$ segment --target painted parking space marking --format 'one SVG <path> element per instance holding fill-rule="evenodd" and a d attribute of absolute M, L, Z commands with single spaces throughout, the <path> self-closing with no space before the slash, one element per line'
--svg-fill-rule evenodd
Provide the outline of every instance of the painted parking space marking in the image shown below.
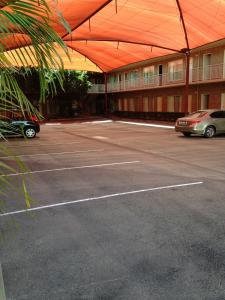
<path fill-rule="evenodd" d="M 82 124 L 99 124 L 110 123 L 114 122 L 111 120 L 103 120 L 99 121 L 94 121 L 82 122 Z"/>
<path fill-rule="evenodd" d="M 56 123 L 45 123 L 46 126 L 54 126 L 61 125 L 63 123 L 58 123 L 60 122 Z"/>
<path fill-rule="evenodd" d="M 140 161 L 127 161 L 123 162 L 119 162 L 109 163 L 104 164 L 92 165 L 78 166 L 61 168 L 53 169 L 49 169 L 33 171 L 25 172 L 15 173 L 0 175 L 2 177 L 8 177 L 24 175 L 40 173 L 53 172 L 63 171 L 70 170 L 81 169 L 90 168 L 94 168 L 110 166 L 121 165 L 131 164 L 140 163 Z"/>
<path fill-rule="evenodd" d="M 82 143 L 80 141 L 76 141 L 67 143 L 61 143 L 63 142 L 57 143 L 51 143 L 51 141 L 48 142 L 50 143 L 40 143 L 32 142 L 32 144 L 15 144 L 17 145 L 11 144 L 8 140 L 6 144 L 3 144 L 3 146 L 6 146 L 10 148 L 14 148 L 19 147 L 19 148 L 24 147 L 32 147 L 43 146 L 47 145 L 45 146 L 63 145 L 69 145 Z M 25 143 L 27 143 L 26 141 Z"/>
<path fill-rule="evenodd" d="M 181 188 L 190 186 L 194 186 L 203 184 L 202 180 L 201 182 L 194 182 L 179 184 L 174 185 L 162 186 L 144 189 L 118 193 L 105 195 L 97 197 L 86 198 L 82 199 L 65 202 L 56 203 L 54 204 L 36 207 L 33 208 L 20 210 L 8 212 L 1 214 L 0 213 L 0 217 L 2 217 L 12 215 L 20 214 L 33 211 L 40 211 L 40 210 L 69 205 L 78 203 L 87 202 L 95 200 L 99 200 L 124 196 L 133 194 L 144 193 L 159 190 L 163 190 L 177 188 Z"/>
<path fill-rule="evenodd" d="M 145 126 L 150 127 L 161 128 L 174 129 L 175 127 L 176 126 L 164 125 L 152 124 L 144 123 L 136 122 L 120 121 L 115 121 L 118 123 L 127 124 L 134 125 Z"/>
<path fill-rule="evenodd" d="M 96 152 L 101 152 L 106 150 L 104 149 L 93 149 L 89 150 L 85 150 L 69 152 L 59 152 L 47 153 L 31 154 L 17 155 L 13 156 L 12 154 L 12 156 L 8 156 L 0 157 L 0 159 L 6 159 L 17 158 L 28 157 L 43 156 L 58 155 L 75 154 L 85 153 Z"/>
<path fill-rule="evenodd" d="M 98 139 L 102 140 L 109 139 L 108 137 L 102 136 L 93 136 L 94 139 Z"/>

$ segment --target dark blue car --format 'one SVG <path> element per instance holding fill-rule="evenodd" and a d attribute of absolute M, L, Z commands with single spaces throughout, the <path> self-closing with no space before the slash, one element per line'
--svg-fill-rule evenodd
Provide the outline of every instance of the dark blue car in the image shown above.
<path fill-rule="evenodd" d="M 34 138 L 36 135 L 40 130 L 40 126 L 38 122 L 34 120 L 13 120 L 9 119 L 11 120 L 0 120 L 0 134 L 4 135 L 14 135 L 23 136 L 30 139 L 30 138 Z"/>

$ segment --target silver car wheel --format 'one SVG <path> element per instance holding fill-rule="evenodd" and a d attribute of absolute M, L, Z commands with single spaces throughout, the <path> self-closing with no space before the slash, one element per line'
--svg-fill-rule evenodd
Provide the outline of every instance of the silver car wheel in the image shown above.
<path fill-rule="evenodd" d="M 212 126 L 208 126 L 205 130 L 204 136 L 207 138 L 211 138 L 215 135 L 215 131 L 216 132 L 214 127 Z"/>
<path fill-rule="evenodd" d="M 29 128 L 25 129 L 25 136 L 28 138 L 34 138 L 36 134 L 36 131 L 32 128 Z"/>

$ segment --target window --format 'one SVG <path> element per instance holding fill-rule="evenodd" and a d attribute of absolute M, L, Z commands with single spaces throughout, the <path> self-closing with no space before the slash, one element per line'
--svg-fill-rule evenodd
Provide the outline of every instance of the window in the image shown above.
<path fill-rule="evenodd" d="M 118 110 L 121 111 L 122 111 L 122 99 L 119 98 L 118 101 Z"/>
<path fill-rule="evenodd" d="M 161 65 L 158 65 L 158 85 L 161 86 L 163 82 L 163 65 L 159 64 Z"/>
<path fill-rule="evenodd" d="M 221 96 L 221 109 L 225 109 L 225 93 L 222 93 Z"/>
<path fill-rule="evenodd" d="M 138 81 L 138 77 L 139 75 L 138 70 L 133 70 L 128 73 L 127 74 L 127 87 L 136 87 Z"/>
<path fill-rule="evenodd" d="M 118 84 L 118 75 L 116 74 L 114 74 L 109 77 L 109 82 L 110 88 L 115 89 L 117 88 Z"/>
<path fill-rule="evenodd" d="M 205 80 L 209 80 L 211 76 L 211 54 L 204 54 L 203 57 L 203 79 Z"/>
<path fill-rule="evenodd" d="M 207 94 L 202 94 L 201 97 L 201 109 L 208 109 L 209 107 L 209 95 Z"/>
<path fill-rule="evenodd" d="M 136 80 L 138 77 L 138 71 L 137 70 L 133 70 L 128 74 L 130 75 L 130 79 L 132 80 Z"/>
<path fill-rule="evenodd" d="M 154 66 L 148 66 L 150 67 L 145 67 L 143 70 L 144 85 L 145 84 L 154 83 L 154 74 L 155 76 L 154 71 L 155 73 L 154 68 Z"/>
<path fill-rule="evenodd" d="M 124 74 L 120 73 L 118 76 L 119 84 L 119 88 L 122 89 L 123 85 Z"/>
<path fill-rule="evenodd" d="M 162 97 L 158 96 L 156 98 L 156 111 L 158 112 L 162 112 Z"/>
<path fill-rule="evenodd" d="M 181 59 L 179 60 L 173 61 L 168 63 L 168 75 L 169 81 L 174 81 L 183 79 L 183 60 Z"/>
<path fill-rule="evenodd" d="M 129 111 L 135 111 L 135 107 L 134 98 L 130 98 L 129 101 Z"/>
<path fill-rule="evenodd" d="M 150 96 L 149 95 L 149 100 L 148 107 L 149 111 L 148 109 L 149 112 L 153 112 L 156 106 L 155 104 L 156 102 L 155 103 L 156 99 L 154 97 Z"/>
<path fill-rule="evenodd" d="M 142 112 L 143 110 L 143 99 L 141 97 L 137 97 L 139 98 L 136 98 L 137 107 L 136 111 Z"/>
<path fill-rule="evenodd" d="M 181 112 L 182 108 L 181 107 L 182 102 L 181 101 L 181 96 L 174 96 L 174 111 L 177 112 Z"/>
<path fill-rule="evenodd" d="M 161 65 L 158 65 L 158 75 L 161 76 L 163 75 L 163 65 L 159 64 Z"/>
<path fill-rule="evenodd" d="M 113 75 L 111 75 L 109 79 L 109 82 L 113 84 L 117 82 L 118 80 L 117 75 L 115 74 Z"/>
<path fill-rule="evenodd" d="M 223 111 L 215 111 L 217 112 L 213 112 L 210 116 L 213 118 L 225 118 L 225 112 Z"/>
<path fill-rule="evenodd" d="M 124 111 L 128 111 L 128 99 L 126 98 L 124 98 Z"/>
<path fill-rule="evenodd" d="M 148 97 L 143 97 L 143 110 L 144 112 L 148 112 L 149 110 L 148 105 L 149 107 L 148 103 L 149 105 L 149 101 Z"/>
<path fill-rule="evenodd" d="M 193 70 L 193 57 L 190 57 L 189 68 L 189 82 L 192 82 Z"/>
<path fill-rule="evenodd" d="M 174 96 L 168 96 L 167 101 L 167 111 L 170 112 L 174 112 Z"/>
<path fill-rule="evenodd" d="M 167 101 L 167 111 L 170 112 L 181 112 L 182 108 L 181 96 L 177 95 L 175 96 L 168 96 Z"/>

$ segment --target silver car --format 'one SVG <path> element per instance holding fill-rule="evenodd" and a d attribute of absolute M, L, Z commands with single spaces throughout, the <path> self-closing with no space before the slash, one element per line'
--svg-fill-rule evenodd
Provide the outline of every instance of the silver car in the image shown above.
<path fill-rule="evenodd" d="M 212 109 L 210 110 L 200 110 L 190 114 L 182 118 L 177 119 L 175 126 L 175 131 L 183 133 L 184 136 L 189 136 L 192 134 L 197 134 L 205 136 L 206 138 L 210 138 L 217 134 L 225 133 L 225 110 L 220 110 Z"/>

